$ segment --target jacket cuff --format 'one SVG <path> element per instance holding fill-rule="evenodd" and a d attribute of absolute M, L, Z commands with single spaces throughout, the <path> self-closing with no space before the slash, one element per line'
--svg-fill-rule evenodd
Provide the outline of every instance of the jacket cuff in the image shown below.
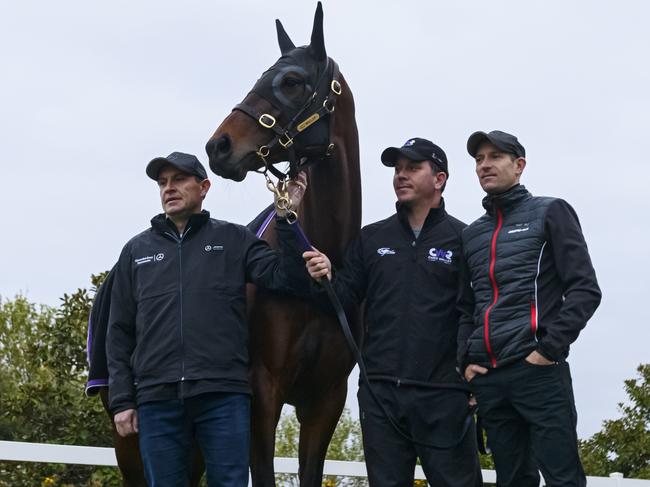
<path fill-rule="evenodd" d="M 111 408 L 111 414 L 114 416 L 119 413 L 130 409 L 137 409 L 137 405 L 134 403 L 125 403 L 113 408 Z"/>
<path fill-rule="evenodd" d="M 541 341 L 538 343 L 537 352 L 541 355 L 546 359 L 553 362 L 558 362 L 559 360 L 554 353 L 550 350 Z"/>
<path fill-rule="evenodd" d="M 118 393 L 116 396 L 110 397 L 110 385 L 109 388 L 109 408 L 110 412 L 114 415 L 125 410 L 130 409 L 137 409 L 137 404 L 133 394 L 122 392 L 124 393 Z"/>
<path fill-rule="evenodd" d="M 464 373 L 469 364 L 469 361 L 467 357 L 466 353 L 460 357 L 457 358 L 457 365 L 456 369 L 463 381 L 466 381 Z"/>

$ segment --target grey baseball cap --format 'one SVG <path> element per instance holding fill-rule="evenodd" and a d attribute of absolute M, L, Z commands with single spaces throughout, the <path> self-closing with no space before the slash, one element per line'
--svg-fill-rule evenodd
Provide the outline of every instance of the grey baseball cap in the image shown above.
<path fill-rule="evenodd" d="M 202 179 L 208 179 L 207 172 L 196 156 L 180 152 L 174 152 L 166 157 L 158 157 L 151 160 L 146 167 L 146 174 L 152 179 L 157 181 L 160 170 L 166 165 L 170 165 L 184 172 L 198 177 Z"/>

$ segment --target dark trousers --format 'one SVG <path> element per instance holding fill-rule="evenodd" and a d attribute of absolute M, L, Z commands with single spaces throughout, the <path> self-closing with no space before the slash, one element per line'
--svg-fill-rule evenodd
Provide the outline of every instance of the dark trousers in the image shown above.
<path fill-rule="evenodd" d="M 248 485 L 250 432 L 250 397 L 244 394 L 209 393 L 182 400 L 169 400 L 146 403 L 138 407 L 139 441 L 148 487 L 181 487 L 189 484 L 189 474 L 193 437 L 197 440 L 205 461 L 208 486 L 239 487 Z"/>
<path fill-rule="evenodd" d="M 396 431 L 369 394 L 365 385 L 361 385 L 358 394 L 365 459 L 368 475 L 368 482 L 371 487 L 401 487 L 413 485 L 414 471 L 418 457 L 429 484 L 435 487 L 479 487 L 483 485 L 477 451 L 473 419 L 468 428 L 468 394 L 461 391 L 426 389 L 415 387 L 397 387 L 393 384 L 373 382 L 371 386 L 393 419 L 407 435 L 415 440 L 447 447 L 439 448 L 428 447 L 406 439 Z"/>
<path fill-rule="evenodd" d="M 478 402 L 479 412 L 488 435 L 488 444 L 493 454 L 497 475 L 497 486 L 502 487 L 538 487 L 540 482 L 538 469 L 542 471 L 547 487 L 584 487 L 586 483 L 585 475 L 578 454 L 576 428 L 577 420 L 569 366 L 567 362 L 546 366 L 534 365 L 522 360 L 504 367 L 491 370 L 485 375 L 478 375 L 470 383 Z"/>

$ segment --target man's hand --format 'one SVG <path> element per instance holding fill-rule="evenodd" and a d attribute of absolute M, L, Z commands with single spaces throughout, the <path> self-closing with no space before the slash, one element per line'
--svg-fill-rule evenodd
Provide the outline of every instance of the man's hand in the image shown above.
<path fill-rule="evenodd" d="M 293 179 L 288 180 L 287 185 L 287 189 L 291 202 L 292 208 L 295 209 L 299 206 L 304 195 L 308 184 L 307 179 L 306 173 L 304 171 L 300 171 Z"/>
<path fill-rule="evenodd" d="M 331 281 L 331 262 L 327 256 L 316 249 L 314 247 L 313 250 L 304 252 L 302 257 L 305 258 L 307 270 L 312 278 L 318 281 L 325 276 Z"/>
<path fill-rule="evenodd" d="M 474 364 L 469 364 L 465 370 L 464 375 L 467 382 L 471 382 L 472 379 L 477 375 L 483 375 L 487 373 L 488 369 L 484 367 Z"/>
<path fill-rule="evenodd" d="M 529 354 L 525 359 L 529 363 L 535 365 L 543 366 L 554 365 L 556 362 L 548 360 L 542 355 L 537 351 L 535 350 Z"/>
<path fill-rule="evenodd" d="M 305 171 L 300 171 L 295 178 L 286 181 L 285 183 L 279 181 L 278 185 L 279 193 L 274 191 L 274 203 L 277 215 L 281 218 L 287 218 L 288 215 L 293 212 L 294 216 L 301 202 L 307 187 L 307 179 Z M 284 189 L 286 189 L 286 195 L 284 195 Z M 288 196 L 288 202 L 287 200 L 285 196 Z"/>
<path fill-rule="evenodd" d="M 138 422 L 137 411 L 134 409 L 129 409 L 117 413 L 114 417 L 114 421 L 118 434 L 123 437 L 134 434 L 138 433 Z"/>

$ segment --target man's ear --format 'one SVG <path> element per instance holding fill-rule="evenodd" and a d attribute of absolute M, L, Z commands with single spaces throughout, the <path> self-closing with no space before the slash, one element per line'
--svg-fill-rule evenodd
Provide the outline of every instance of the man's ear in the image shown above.
<path fill-rule="evenodd" d="M 200 185 L 201 187 L 201 198 L 205 198 L 211 186 L 211 183 L 209 179 L 204 179 L 206 180 L 201 181 Z"/>
<path fill-rule="evenodd" d="M 524 157 L 520 157 L 515 160 L 516 166 L 516 172 L 517 176 L 521 176 L 525 168 L 526 164 L 526 160 Z"/>
<path fill-rule="evenodd" d="M 447 174 L 441 171 L 440 171 L 435 174 L 435 189 L 438 190 L 442 190 L 442 189 L 445 184 L 447 180 Z"/>

